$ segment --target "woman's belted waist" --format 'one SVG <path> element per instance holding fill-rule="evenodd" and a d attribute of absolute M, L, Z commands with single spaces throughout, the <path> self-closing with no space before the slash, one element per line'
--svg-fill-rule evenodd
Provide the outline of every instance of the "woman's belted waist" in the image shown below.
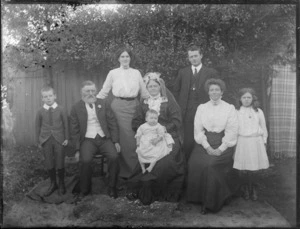
<path fill-rule="evenodd" d="M 238 137 L 257 137 L 262 136 L 264 135 L 260 133 L 256 133 L 254 134 L 246 135 L 238 134 Z"/>
<path fill-rule="evenodd" d="M 115 97 L 122 100 L 131 101 L 136 99 L 136 97 Z"/>
<path fill-rule="evenodd" d="M 225 130 L 219 131 L 221 132 L 208 131 L 204 128 L 205 135 L 210 134 L 217 134 L 224 135 L 225 134 Z"/>

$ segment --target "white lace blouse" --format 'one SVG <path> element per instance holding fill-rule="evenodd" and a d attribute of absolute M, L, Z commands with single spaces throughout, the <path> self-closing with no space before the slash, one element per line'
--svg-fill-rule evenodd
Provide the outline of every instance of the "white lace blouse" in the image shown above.
<path fill-rule="evenodd" d="M 257 112 L 251 107 L 247 107 L 247 108 L 242 106 L 237 112 L 238 115 L 239 127 L 238 135 L 241 136 L 247 137 L 256 136 L 263 136 L 264 143 L 268 142 L 267 141 L 268 133 L 267 131 L 265 118 L 262 110 L 258 108 L 258 112 Z"/>
<path fill-rule="evenodd" d="M 149 94 L 143 81 L 141 74 L 138 70 L 131 68 L 125 69 L 121 67 L 112 70 L 109 72 L 101 90 L 100 91 L 97 96 L 97 98 L 103 99 L 107 97 L 108 94 L 111 89 L 114 96 L 119 97 L 132 98 L 137 96 L 140 90 L 142 98 L 147 98 Z"/>
<path fill-rule="evenodd" d="M 222 144 L 218 147 L 223 153 L 227 148 L 235 145 L 237 141 L 238 126 L 238 122 L 237 113 L 234 106 L 224 101 L 220 100 L 216 102 L 210 101 L 204 104 L 199 105 L 196 112 L 194 122 L 194 137 L 196 142 L 202 145 L 206 150 L 210 146 L 207 140 L 205 133 L 205 129 L 210 132 L 214 132 L 219 133 L 225 130 L 225 134 L 222 140 Z"/>

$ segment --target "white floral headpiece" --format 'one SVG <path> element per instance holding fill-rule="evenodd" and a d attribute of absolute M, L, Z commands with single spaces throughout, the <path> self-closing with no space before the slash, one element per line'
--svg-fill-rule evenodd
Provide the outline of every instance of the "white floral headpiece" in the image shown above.
<path fill-rule="evenodd" d="M 147 83 L 148 84 L 150 80 L 153 80 L 157 82 L 158 83 L 159 83 L 161 90 L 161 96 L 165 98 L 167 98 L 166 95 L 166 89 L 164 80 L 161 78 L 160 77 L 161 73 L 157 72 L 149 72 L 145 74 L 144 78 L 143 78 L 146 85 L 147 87 Z"/>
<path fill-rule="evenodd" d="M 145 78 L 143 78 L 146 85 L 148 84 L 149 80 L 157 80 L 158 82 L 160 81 L 160 77 L 161 73 L 157 72 L 149 72 L 143 77 Z"/>

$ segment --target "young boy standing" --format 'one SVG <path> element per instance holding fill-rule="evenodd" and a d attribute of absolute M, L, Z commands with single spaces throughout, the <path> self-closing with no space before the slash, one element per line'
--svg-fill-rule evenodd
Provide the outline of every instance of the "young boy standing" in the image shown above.
<path fill-rule="evenodd" d="M 65 194 L 66 192 L 64 181 L 64 161 L 65 157 L 63 147 L 67 145 L 69 137 L 68 126 L 68 121 L 67 114 L 62 106 L 58 105 L 55 100 L 56 100 L 56 94 L 53 88 L 49 87 L 45 87 L 41 88 L 42 100 L 44 104 L 38 111 L 36 117 L 36 135 L 38 139 L 38 144 L 39 148 L 43 148 L 44 153 L 45 157 L 45 164 L 48 171 L 51 183 L 48 189 L 44 195 L 45 197 L 50 196 L 57 188 L 60 194 Z M 58 186 L 56 180 L 56 171 L 57 169 L 59 181 Z"/>

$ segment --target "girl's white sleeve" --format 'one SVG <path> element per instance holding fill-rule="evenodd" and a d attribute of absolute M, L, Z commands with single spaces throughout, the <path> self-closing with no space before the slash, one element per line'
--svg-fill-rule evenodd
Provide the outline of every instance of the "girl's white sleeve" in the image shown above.
<path fill-rule="evenodd" d="M 111 70 L 108 74 L 106 79 L 101 90 L 100 91 L 97 95 L 96 97 L 101 99 L 105 99 L 108 95 L 108 94 L 112 88 L 113 81 L 113 77 L 111 73 Z"/>
<path fill-rule="evenodd" d="M 265 118 L 263 111 L 260 109 L 258 109 L 259 119 L 259 123 L 261 128 L 263 132 L 263 138 L 265 145 L 267 142 L 268 132 L 267 130 Z"/>

